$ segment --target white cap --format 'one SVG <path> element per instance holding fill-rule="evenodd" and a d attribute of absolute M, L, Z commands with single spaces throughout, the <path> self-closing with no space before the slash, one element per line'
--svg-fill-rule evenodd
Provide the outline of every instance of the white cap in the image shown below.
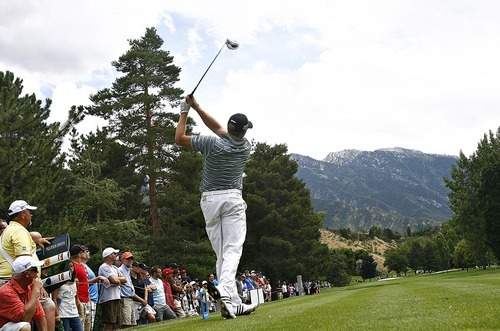
<path fill-rule="evenodd" d="M 205 280 L 203 280 L 202 283 L 202 285 L 207 284 L 209 283 Z"/>
<path fill-rule="evenodd" d="M 34 267 L 38 267 L 43 265 L 45 263 L 42 261 L 37 261 L 31 256 L 19 256 L 14 261 L 12 267 L 12 272 L 17 274 L 26 271 L 31 268 Z"/>
<path fill-rule="evenodd" d="M 120 251 L 117 249 L 115 249 L 111 247 L 107 247 L 109 248 L 104 249 L 102 253 L 102 257 L 105 258 L 109 256 L 109 255 L 113 253 L 117 253 Z"/>
<path fill-rule="evenodd" d="M 8 211 L 8 215 L 10 216 L 23 211 L 27 209 L 30 210 L 35 210 L 38 208 L 34 206 L 30 206 L 26 201 L 22 200 L 15 200 L 10 206 Z"/>

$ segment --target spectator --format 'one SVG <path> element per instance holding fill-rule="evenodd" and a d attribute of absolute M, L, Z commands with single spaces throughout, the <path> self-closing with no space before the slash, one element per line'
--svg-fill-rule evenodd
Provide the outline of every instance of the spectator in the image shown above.
<path fill-rule="evenodd" d="M 154 303 L 152 291 L 153 291 L 155 287 L 156 286 L 152 284 L 150 280 L 150 276 L 147 265 L 143 263 L 139 263 L 139 271 L 140 275 L 144 281 L 144 282 L 146 286 L 147 296 L 147 300 L 146 298 L 147 304 L 151 307 L 153 307 Z"/>
<path fill-rule="evenodd" d="M 295 296 L 295 290 L 294 286 L 290 283 L 288 285 L 288 296 L 290 297 Z"/>
<path fill-rule="evenodd" d="M 254 272 L 256 271 L 252 271 L 250 274 L 250 280 L 253 289 L 257 289 L 261 288 L 261 287 L 258 282 L 257 279 L 258 278 L 256 273 Z"/>
<path fill-rule="evenodd" d="M 77 284 L 75 283 L 76 277 L 75 269 L 73 263 L 70 263 L 70 269 L 72 277 L 65 283 L 52 293 L 53 297 L 58 309 L 59 317 L 63 325 L 64 331 L 83 331 L 83 327 L 78 307 L 81 305 L 78 294 Z"/>
<path fill-rule="evenodd" d="M 178 269 L 174 269 L 171 276 L 167 275 L 167 279 L 170 283 L 172 295 L 173 295 L 175 307 L 174 312 L 176 313 L 177 317 L 182 318 L 186 317 L 185 310 L 182 304 L 182 297 L 185 295 L 182 284 L 181 285 L 179 276 Z"/>
<path fill-rule="evenodd" d="M 114 263 L 117 268 L 120 268 L 122 264 L 122 253 L 118 253 L 116 257 L 116 259 L 115 263 Z"/>
<path fill-rule="evenodd" d="M 121 328 L 125 328 L 137 325 L 137 320 L 136 311 L 135 307 L 134 300 L 140 301 L 144 306 L 147 304 L 145 300 L 136 295 L 134 287 L 132 283 L 130 272 L 134 258 L 131 252 L 124 252 L 122 255 L 122 264 L 119 268 L 120 272 L 126 277 L 126 282 L 121 284 L 121 297 L 123 304 L 122 309 L 122 313 Z"/>
<path fill-rule="evenodd" d="M 39 297 L 43 284 L 38 275 L 38 269 L 43 263 L 34 259 L 30 256 L 20 256 L 15 259 L 12 264 L 12 276 L 8 283 L 0 288 L 0 329 L 4 330 L 20 330 L 22 331 L 31 330 L 30 322 L 34 321 L 39 331 L 47 331 L 47 323 L 43 309 L 39 301 Z"/>
<path fill-rule="evenodd" d="M 182 282 L 187 284 L 191 282 L 191 278 L 187 275 L 187 270 L 183 269 L 180 274 L 181 274 L 181 280 Z"/>
<path fill-rule="evenodd" d="M 89 281 L 89 277 L 87 269 L 84 263 L 89 259 L 89 251 L 86 246 L 79 244 L 71 246 L 70 253 L 75 274 L 78 284 L 77 289 L 79 302 L 78 311 L 84 331 L 91 331 L 92 313 L 92 307 L 90 298 L 89 285 L 101 280 L 110 283 L 104 276 L 100 276 Z"/>
<path fill-rule="evenodd" d="M 97 277 L 98 280 L 94 281 L 96 277 L 94 272 L 87 264 L 90 258 L 90 253 L 87 249 L 85 258 L 82 259 L 82 263 L 83 263 L 86 269 L 88 275 L 89 285 L 89 292 L 91 307 L 91 318 L 90 329 L 93 330 L 97 308 L 97 304 L 99 296 L 99 291 L 97 282 L 101 279 L 104 285 L 109 286 L 109 280 L 102 276 Z"/>
<path fill-rule="evenodd" d="M 219 283 L 215 275 L 215 274 L 212 273 L 208 275 L 208 284 L 209 288 L 213 286 L 218 286 Z"/>
<path fill-rule="evenodd" d="M 8 225 L 6 221 L 2 219 L 0 219 L 0 237 Z"/>
<path fill-rule="evenodd" d="M 202 280 L 202 285 L 199 291 L 200 296 L 201 296 L 203 304 L 204 303 L 206 303 L 205 298 L 202 293 L 206 293 L 206 298 L 208 301 L 208 306 L 210 311 L 213 312 L 215 311 L 215 303 L 214 305 L 215 300 L 210 294 L 208 288 L 208 283 L 206 280 Z"/>
<path fill-rule="evenodd" d="M 264 300 L 270 302 L 271 302 L 271 298 L 272 288 L 270 283 L 268 279 L 265 279 L 264 282 L 263 290 L 264 294 Z"/>
<path fill-rule="evenodd" d="M 286 292 L 287 294 L 287 288 L 286 283 L 287 282 L 283 281 L 278 292 L 278 299 L 281 300 L 286 297 L 287 297 Z"/>
<path fill-rule="evenodd" d="M 176 307 L 174 297 L 172 291 L 171 284 L 170 280 L 171 280 L 173 276 L 174 270 L 173 270 L 169 268 L 165 268 L 162 272 L 163 279 L 162 280 L 165 292 L 165 296 L 167 304 L 174 313 L 175 313 L 176 317 L 178 317 L 175 311 L 176 311 Z"/>
<path fill-rule="evenodd" d="M 104 324 L 104 331 L 118 330 L 120 326 L 122 309 L 120 285 L 127 282 L 126 278 L 113 263 L 116 261 L 117 254 L 119 251 L 109 247 L 103 250 L 102 256 L 105 262 L 99 267 L 98 275 L 108 279 L 110 284 L 102 286 L 99 302 L 102 308 L 102 320 Z"/>
<path fill-rule="evenodd" d="M 251 278 L 250 273 L 248 270 L 245 270 L 244 281 L 246 285 L 247 291 L 248 292 L 247 301 L 248 301 L 250 293 L 251 290 L 254 289 L 253 283 Z"/>
<path fill-rule="evenodd" d="M 172 262 L 174 263 L 170 263 L 168 266 L 168 268 L 173 270 L 177 272 L 177 276 L 179 274 L 179 270 L 180 266 L 178 263 Z"/>
<path fill-rule="evenodd" d="M 199 292 L 195 281 L 192 281 L 188 284 L 186 284 L 186 291 L 185 289 L 186 294 L 188 311 L 188 315 L 190 316 L 194 316 L 198 315 L 199 303 Z"/>
<path fill-rule="evenodd" d="M 20 256 L 27 255 L 32 256 L 37 262 L 36 247 L 38 243 L 42 248 L 44 244 L 50 244 L 49 238 L 44 238 L 38 233 L 31 233 L 26 229 L 32 224 L 32 213 L 38 208 L 34 206 L 30 206 L 25 200 L 16 200 L 10 205 L 8 213 L 9 219 L 9 225 L 4 231 L 1 237 L 0 246 L 4 248 L 0 255 L 0 286 L 7 282 L 12 275 L 12 270 L 11 266 L 14 259 Z M 56 311 L 55 304 L 43 287 L 40 291 L 40 302 L 44 311 L 48 330 L 55 330 L 55 319 Z"/>
<path fill-rule="evenodd" d="M 242 281 L 242 274 L 239 272 L 237 272 L 235 278 L 235 283 L 238 294 L 243 303 L 246 303 L 246 299 L 244 296 L 244 281 Z"/>
<path fill-rule="evenodd" d="M 152 285 L 156 287 L 152 290 L 154 304 L 153 307 L 156 312 L 156 320 L 159 321 L 178 318 L 173 311 L 167 303 L 165 294 L 165 290 L 163 282 L 161 278 L 161 267 L 156 265 L 151 268 L 150 272 L 151 276 L 150 280 Z"/>
<path fill-rule="evenodd" d="M 153 323 L 156 321 L 155 316 L 156 313 L 152 307 L 148 305 L 147 300 L 147 294 L 146 285 L 144 280 L 140 273 L 140 267 L 141 263 L 134 261 L 131 268 L 130 273 L 131 280 L 135 291 L 136 299 L 134 296 L 134 304 L 136 319 L 136 324 L 142 324 Z"/>

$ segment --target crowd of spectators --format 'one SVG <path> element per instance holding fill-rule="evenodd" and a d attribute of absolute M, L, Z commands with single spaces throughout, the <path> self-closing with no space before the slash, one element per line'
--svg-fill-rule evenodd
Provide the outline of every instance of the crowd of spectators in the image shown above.
<path fill-rule="evenodd" d="M 102 253 L 102 263 L 97 271 L 91 269 L 87 264 L 91 256 L 88 248 L 83 244 L 72 245 L 69 250 L 71 278 L 63 280 L 59 288 L 49 295 L 40 285 L 41 265 L 35 253 L 35 247 L 50 243 L 49 239 L 36 232 L 29 232 L 25 229 L 31 224 L 32 212 L 37 209 L 21 199 L 13 203 L 9 210 L 10 224 L 0 219 L 0 229 L 2 248 L 0 258 L 0 292 L 20 294 L 12 298 L 14 303 L 0 310 L 0 331 L 7 325 L 21 327 L 15 330 L 28 330 L 26 322 L 35 323 L 40 331 L 55 330 L 61 323 L 64 330 L 89 331 L 94 328 L 98 305 L 102 314 L 103 331 L 113 330 L 178 318 L 189 318 L 200 314 L 200 304 L 206 299 L 210 312 L 219 312 L 221 308 L 215 299 L 209 293 L 209 289 L 218 285 L 217 275 L 212 273 L 201 279 L 191 279 L 186 270 L 176 263 L 171 263 L 165 266 L 156 265 L 149 267 L 144 263 L 136 260 L 132 252 L 122 252 L 109 246 Z M 271 302 L 274 292 L 280 300 L 297 295 L 298 285 L 284 282 L 274 290 L 270 281 L 262 272 L 245 270 L 236 274 L 235 281 L 237 290 L 242 302 L 248 304 Z M 303 283 L 304 294 L 316 294 L 320 292 L 318 281 Z M 25 307 L 15 312 L 12 307 Z M 33 292 L 37 294 L 36 301 L 32 297 Z M 19 271 L 13 273 L 15 264 Z M 31 306 L 21 304 L 31 302 Z M 33 260 L 23 261 L 28 257 Z"/>

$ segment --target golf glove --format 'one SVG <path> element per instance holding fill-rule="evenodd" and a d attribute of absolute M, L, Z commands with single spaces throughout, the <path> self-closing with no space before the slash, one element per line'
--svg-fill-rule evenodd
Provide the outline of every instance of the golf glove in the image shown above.
<path fill-rule="evenodd" d="M 190 109 L 189 103 L 188 105 L 186 101 L 181 102 L 181 106 L 180 104 L 181 109 L 180 113 L 182 114 L 183 113 L 188 113 Z"/>

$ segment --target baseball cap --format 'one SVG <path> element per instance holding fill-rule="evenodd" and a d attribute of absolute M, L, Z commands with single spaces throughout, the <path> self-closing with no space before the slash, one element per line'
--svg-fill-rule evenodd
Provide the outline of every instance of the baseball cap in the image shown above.
<path fill-rule="evenodd" d="M 182 273 L 186 273 L 188 272 L 184 269 L 180 272 Z"/>
<path fill-rule="evenodd" d="M 205 280 L 203 280 L 202 283 L 202 285 L 207 284 L 209 283 Z"/>
<path fill-rule="evenodd" d="M 127 259 L 134 258 L 131 252 L 124 252 L 122 255 L 122 259 Z"/>
<path fill-rule="evenodd" d="M 33 267 L 38 267 L 43 265 L 45 263 L 42 261 L 37 261 L 31 256 L 18 256 L 14 261 L 12 265 L 12 272 L 15 273 L 21 273 Z"/>
<path fill-rule="evenodd" d="M 34 206 L 30 206 L 26 201 L 22 200 L 17 200 L 11 203 L 8 211 L 8 215 L 11 216 L 18 213 L 28 209 L 29 210 L 35 210 L 38 208 Z"/>
<path fill-rule="evenodd" d="M 143 270 L 148 270 L 148 266 L 144 263 L 140 262 L 142 263 L 139 263 L 139 268 Z"/>
<path fill-rule="evenodd" d="M 165 268 L 164 270 L 163 268 L 162 275 L 163 276 L 164 276 L 168 274 L 173 274 L 174 271 L 173 270 L 169 268 Z"/>
<path fill-rule="evenodd" d="M 140 263 L 136 261 L 135 260 L 132 264 L 133 267 L 140 267 Z"/>
<path fill-rule="evenodd" d="M 71 256 L 75 256 L 79 254 L 80 252 L 84 252 L 88 250 L 86 246 L 78 244 L 76 244 L 71 247 L 69 251 Z"/>
<path fill-rule="evenodd" d="M 191 280 L 190 285 L 194 285 L 197 283 L 194 281 L 192 281 Z"/>
<path fill-rule="evenodd" d="M 180 267 L 179 264 L 178 264 L 174 262 L 172 264 L 171 262 L 168 266 L 168 268 L 172 269 L 176 269 Z"/>
<path fill-rule="evenodd" d="M 109 248 L 104 249 L 102 253 L 102 257 L 105 258 L 109 256 L 109 255 L 113 253 L 117 253 L 120 251 L 117 249 L 115 249 L 111 247 L 107 247 Z"/>
<path fill-rule="evenodd" d="M 234 125 L 236 131 L 243 131 L 253 127 L 253 123 L 249 121 L 246 115 L 240 113 L 236 113 L 229 118 L 228 124 L 230 123 Z"/>

